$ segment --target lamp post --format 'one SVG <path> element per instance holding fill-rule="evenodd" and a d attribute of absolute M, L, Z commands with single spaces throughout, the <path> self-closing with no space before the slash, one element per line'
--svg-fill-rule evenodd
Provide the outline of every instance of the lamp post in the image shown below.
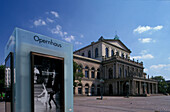
<path fill-rule="evenodd" d="M 129 98 L 129 82 L 126 82 L 127 94 L 127 98 Z"/>
<path fill-rule="evenodd" d="M 104 80 L 102 79 L 100 79 L 101 87 L 101 101 L 103 98 L 103 86 Z"/>

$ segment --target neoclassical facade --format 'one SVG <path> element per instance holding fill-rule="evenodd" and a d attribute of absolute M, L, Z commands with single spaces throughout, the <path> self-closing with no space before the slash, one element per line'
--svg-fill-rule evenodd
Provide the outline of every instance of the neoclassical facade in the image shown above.
<path fill-rule="evenodd" d="M 143 66 L 143 62 L 133 61 L 135 60 L 130 60 L 130 55 L 131 51 L 120 41 L 118 36 L 116 35 L 114 39 L 105 39 L 101 36 L 97 42 L 93 42 L 89 45 L 74 52 L 74 61 L 79 65 L 81 69 L 76 72 L 81 72 L 85 75 L 84 76 L 81 81 L 81 83 L 78 83 L 77 87 L 75 87 L 75 95 L 100 95 L 102 91 L 105 95 L 126 95 L 127 93 L 131 95 L 155 94 L 158 92 L 158 85 L 157 81 L 153 80 L 154 79 L 147 78 L 146 73 L 143 72 L 144 67 Z M 101 79 L 105 81 L 101 83 Z"/>

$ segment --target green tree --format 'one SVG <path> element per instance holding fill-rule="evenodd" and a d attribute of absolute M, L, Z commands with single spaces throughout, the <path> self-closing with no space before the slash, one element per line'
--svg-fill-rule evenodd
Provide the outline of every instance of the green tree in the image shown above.
<path fill-rule="evenodd" d="M 74 89 L 77 85 L 77 83 L 80 83 L 82 78 L 83 78 L 82 68 L 75 62 L 73 60 L 73 83 Z M 78 82 L 74 81 L 77 80 L 78 80 Z M 78 71 L 77 72 L 77 70 L 78 70 Z"/>
<path fill-rule="evenodd" d="M 4 86 L 5 80 L 5 65 L 0 65 L 0 90 L 1 92 Z"/>
<path fill-rule="evenodd" d="M 167 91 L 168 85 L 163 77 L 164 76 L 156 76 L 151 79 L 154 79 L 158 81 L 158 93 L 163 93 L 164 95 Z"/>

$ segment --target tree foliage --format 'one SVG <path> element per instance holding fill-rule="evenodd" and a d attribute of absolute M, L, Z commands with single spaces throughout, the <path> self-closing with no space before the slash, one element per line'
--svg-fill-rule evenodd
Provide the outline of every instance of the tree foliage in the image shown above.
<path fill-rule="evenodd" d="M 80 83 L 82 78 L 83 78 L 82 68 L 75 62 L 73 60 L 73 86 L 76 87 L 78 82 L 79 84 Z M 78 81 L 77 83 L 76 81 L 77 79 Z"/>
<path fill-rule="evenodd" d="M 163 93 L 164 95 L 167 91 L 168 85 L 163 77 L 164 76 L 156 76 L 151 79 L 154 79 L 158 81 L 158 93 Z"/>

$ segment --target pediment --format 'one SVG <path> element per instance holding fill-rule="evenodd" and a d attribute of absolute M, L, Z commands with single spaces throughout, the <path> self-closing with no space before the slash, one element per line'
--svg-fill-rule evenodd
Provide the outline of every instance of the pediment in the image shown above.
<path fill-rule="evenodd" d="M 122 49 L 128 52 L 132 52 L 119 40 L 107 40 L 106 42 L 112 45 Z"/>

